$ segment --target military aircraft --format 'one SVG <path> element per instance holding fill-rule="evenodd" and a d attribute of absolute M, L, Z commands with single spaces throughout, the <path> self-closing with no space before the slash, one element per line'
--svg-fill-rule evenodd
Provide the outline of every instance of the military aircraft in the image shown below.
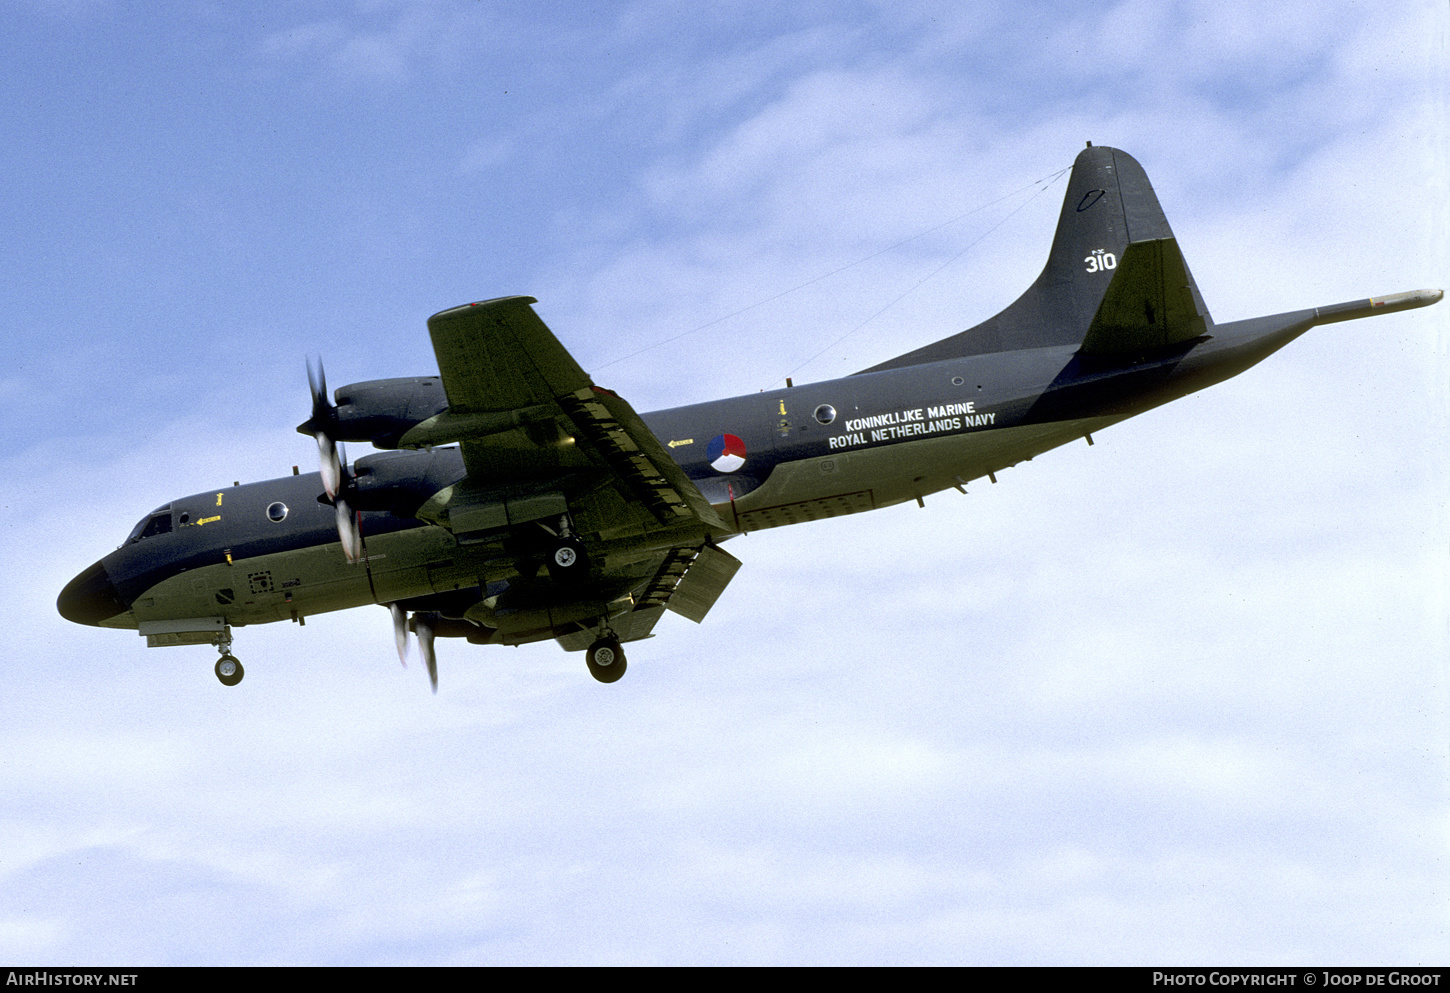
<path fill-rule="evenodd" d="M 151 646 L 211 644 L 220 650 L 215 673 L 229 687 L 244 677 L 232 649 L 232 629 L 374 603 L 390 607 L 400 659 L 413 632 L 437 692 L 436 637 L 461 637 L 474 644 L 516 645 L 549 639 L 584 656 L 595 679 L 612 683 L 626 671 L 621 644 L 649 637 L 665 608 L 701 622 L 741 565 L 721 544 L 733 535 L 913 501 L 997 472 L 1242 372 L 1314 326 L 1434 304 L 1443 292 L 1421 290 L 1221 324 L 1212 320 L 1142 166 L 1124 151 L 1089 144 L 1075 160 L 1048 260 L 1037 280 L 1008 308 L 976 326 L 847 377 L 642 415 L 587 375 L 535 313 L 531 296 L 504 297 L 444 310 L 427 320 L 440 375 L 361 382 L 328 393 L 324 373 L 309 366 L 312 414 L 297 430 L 317 439 L 321 470 L 179 498 L 143 517 L 120 547 L 80 573 L 58 596 L 59 613 L 76 623 L 137 630 Z M 380 450 L 348 464 L 342 442 L 369 442 Z"/>

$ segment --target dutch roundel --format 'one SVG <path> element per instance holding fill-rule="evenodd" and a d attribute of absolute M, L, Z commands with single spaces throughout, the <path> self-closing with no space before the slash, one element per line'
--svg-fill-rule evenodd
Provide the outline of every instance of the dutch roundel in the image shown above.
<path fill-rule="evenodd" d="M 707 447 L 707 457 L 713 468 L 722 473 L 736 472 L 744 463 L 747 455 L 745 444 L 739 437 L 732 434 L 722 434 L 711 440 Z"/>

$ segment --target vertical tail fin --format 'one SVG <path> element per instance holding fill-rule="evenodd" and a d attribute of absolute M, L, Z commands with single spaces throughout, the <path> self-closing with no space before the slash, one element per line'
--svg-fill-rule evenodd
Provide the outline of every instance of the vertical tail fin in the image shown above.
<path fill-rule="evenodd" d="M 1075 160 L 1049 257 L 1043 271 L 1025 293 L 1003 311 L 972 328 L 863 371 L 871 372 L 972 355 L 1083 343 L 1090 329 L 1104 324 L 1098 317 L 1106 294 L 1131 244 L 1149 241 L 1167 245 L 1155 253 L 1138 250 L 1133 257 L 1167 258 L 1157 264 L 1158 282 L 1172 281 L 1168 294 L 1184 302 L 1163 309 L 1174 314 L 1188 307 L 1198 328 L 1212 324 L 1195 283 L 1177 251 L 1173 234 L 1146 174 L 1137 161 L 1120 149 L 1088 146 Z M 1134 265 L 1133 285 L 1152 283 L 1154 274 Z M 1122 300 L 1113 302 L 1115 313 L 1127 308 Z M 1123 296 L 1127 280 L 1119 280 L 1118 296 Z M 1140 319 L 1153 323 L 1157 314 Z"/>

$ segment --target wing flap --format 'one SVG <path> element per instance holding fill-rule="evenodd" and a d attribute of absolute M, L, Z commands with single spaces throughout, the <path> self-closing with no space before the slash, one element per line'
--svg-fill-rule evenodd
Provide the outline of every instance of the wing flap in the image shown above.
<path fill-rule="evenodd" d="M 703 522 L 716 533 L 723 534 L 729 530 L 700 492 L 628 403 L 611 392 L 591 387 L 560 398 L 561 406 L 578 430 L 583 443 L 599 454 L 618 477 L 622 479 L 636 498 L 648 508 L 662 525 L 670 525 L 694 518 Z"/>
<path fill-rule="evenodd" d="M 664 604 L 669 609 L 700 624 L 738 570 L 742 563 L 732 555 L 712 545 L 706 545 L 701 548 L 680 579 L 675 583 Z"/>

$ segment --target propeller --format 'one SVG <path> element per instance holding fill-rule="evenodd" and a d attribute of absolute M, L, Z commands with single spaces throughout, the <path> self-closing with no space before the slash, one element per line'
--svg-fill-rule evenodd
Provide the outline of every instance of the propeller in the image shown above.
<path fill-rule="evenodd" d="M 406 659 L 409 628 L 417 633 L 419 652 L 427 667 L 433 694 L 437 693 L 438 678 L 435 645 L 435 625 L 440 615 L 435 612 L 415 612 L 410 623 L 405 609 L 397 602 L 388 604 L 393 620 L 395 642 L 401 663 L 406 667 Z"/>
<path fill-rule="evenodd" d="M 407 664 L 406 660 L 409 631 L 406 611 L 398 603 L 394 602 L 389 604 L 393 622 L 395 641 L 400 661 L 405 668 Z"/>
<path fill-rule="evenodd" d="M 337 409 L 329 400 L 324 367 L 319 357 L 315 371 L 310 358 L 307 363 L 307 372 L 312 405 L 311 417 L 298 428 L 300 432 L 313 435 L 318 447 L 320 474 L 325 492 L 335 508 L 337 529 L 344 553 L 349 563 L 356 563 L 361 557 L 361 538 L 358 516 L 346 497 L 353 477 L 347 466 L 345 446 L 341 450 L 335 437 L 337 426 Z"/>
<path fill-rule="evenodd" d="M 361 557 L 361 536 L 358 514 L 354 512 L 345 495 L 351 489 L 352 473 L 347 469 L 344 446 L 339 464 L 339 481 L 333 498 L 336 514 L 336 524 L 344 553 L 349 563 L 356 563 Z"/>
<path fill-rule="evenodd" d="M 426 663 L 433 692 L 436 695 L 438 680 L 436 655 L 434 645 L 434 630 L 433 623 L 437 615 L 431 612 L 420 612 L 414 614 L 413 627 L 417 634 L 420 654 Z"/>
<path fill-rule="evenodd" d="M 324 488 L 330 498 L 335 498 L 342 482 L 344 460 L 339 457 L 337 444 L 333 436 L 333 430 L 336 425 L 336 407 L 329 401 L 323 364 L 319 357 L 315 374 L 310 359 L 306 365 L 312 402 L 312 416 L 300 429 L 314 435 L 318 446 L 320 470 Z"/>

